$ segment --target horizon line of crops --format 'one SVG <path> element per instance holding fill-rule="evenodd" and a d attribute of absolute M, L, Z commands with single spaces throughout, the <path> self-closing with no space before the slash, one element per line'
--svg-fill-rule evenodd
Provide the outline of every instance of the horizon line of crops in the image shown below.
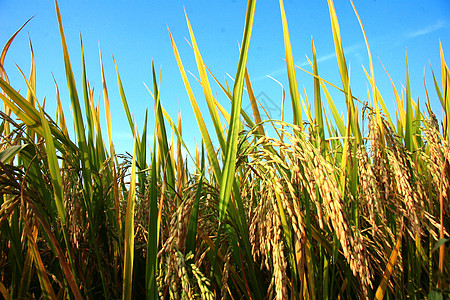
<path fill-rule="evenodd" d="M 147 113 L 140 133 L 131 112 L 116 61 L 113 57 L 120 96 L 134 140 L 132 155 L 116 154 L 112 137 L 110 105 L 101 52 L 100 59 L 108 143 L 103 138 L 99 108 L 94 102 L 94 94 L 87 77 L 81 36 L 82 90 L 77 88 L 65 39 L 60 11 L 55 1 L 76 138 L 70 138 L 56 82 L 56 118 L 45 113 L 45 101 L 36 98 L 36 72 L 32 45 L 30 76 L 22 74 L 28 89 L 25 97 L 11 86 L 3 66 L 10 45 L 23 26 L 8 41 L 0 56 L 0 97 L 4 104 L 0 129 L 0 294 L 6 299 L 24 298 L 77 299 L 87 298 L 124 299 L 139 298 L 304 299 L 357 298 L 380 299 L 441 299 L 449 294 L 450 164 L 450 74 L 440 44 L 440 82 L 432 70 L 435 93 L 442 106 L 443 118 L 440 125 L 430 106 L 430 96 L 424 81 L 426 112 L 412 98 L 406 57 L 406 86 L 399 91 L 391 81 L 396 103 L 396 116 L 393 120 L 377 87 L 370 49 L 362 22 L 351 0 L 365 40 L 369 61 L 367 101 L 355 98 L 352 92 L 336 11 L 332 0 L 328 4 L 341 85 L 330 83 L 319 75 L 315 46 L 311 38 L 312 57 L 309 70 L 295 66 L 283 1 L 279 1 L 284 40 L 293 124 L 271 119 L 255 97 L 246 65 L 257 1 L 249 0 L 243 37 L 233 85 L 219 82 L 204 63 L 187 14 L 186 20 L 201 85 L 214 130 L 208 129 L 184 67 L 174 39 L 168 29 L 175 58 L 202 137 L 202 143 L 192 157 L 183 140 L 181 116 L 174 122 L 165 110 L 159 95 L 161 80 L 152 63 L 152 71 L 155 127 L 153 143 L 147 140 Z M 299 70 L 310 74 L 314 84 L 314 109 L 306 92 L 300 97 L 296 75 Z M 231 111 L 227 112 L 214 96 L 209 81 L 211 77 L 231 102 Z M 338 113 L 329 88 L 342 92 L 347 108 L 346 119 Z M 248 94 L 253 114 L 247 114 L 241 107 L 244 89 Z M 189 171 L 187 159 L 182 156 L 183 147 L 192 159 L 193 171 Z M 282 110 L 284 115 L 285 90 L 283 86 Z M 220 148 L 213 147 L 212 139 L 217 139 Z M 261 112 L 266 113 L 268 120 L 262 121 Z"/>

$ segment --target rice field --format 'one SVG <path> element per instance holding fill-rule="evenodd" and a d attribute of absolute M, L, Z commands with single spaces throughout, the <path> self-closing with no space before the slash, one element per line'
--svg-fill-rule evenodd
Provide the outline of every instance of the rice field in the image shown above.
<path fill-rule="evenodd" d="M 233 84 L 219 82 L 205 65 L 187 16 L 186 21 L 204 95 L 194 95 L 189 81 L 174 39 L 169 31 L 174 55 L 200 131 L 202 144 L 195 150 L 185 148 L 181 117 L 168 115 L 159 97 L 160 77 L 153 66 L 154 128 L 147 128 L 147 114 L 143 126 L 134 122 L 116 64 L 117 87 L 134 139 L 133 148 L 127 153 L 115 153 L 108 90 L 102 64 L 104 112 L 100 113 L 87 78 L 83 52 L 81 88 L 76 86 L 63 29 L 63 19 L 55 1 L 64 58 L 73 124 L 67 124 L 60 97 L 45 100 L 57 103 L 56 117 L 46 114 L 43 99 L 36 99 L 35 62 L 32 58 L 29 76 L 23 74 L 29 90 L 17 92 L 2 66 L 15 33 L 4 47 L 0 57 L 0 97 L 4 105 L 0 115 L 0 294 L 6 299 L 158 299 L 443 299 L 450 296 L 450 217 L 450 73 L 441 48 L 441 62 L 431 73 L 435 86 L 424 86 L 427 97 L 420 105 L 413 100 L 406 67 L 406 87 L 398 89 L 391 83 L 397 105 L 395 117 L 391 117 L 376 84 L 370 48 L 365 38 L 370 65 L 366 72 L 369 88 L 366 102 L 353 96 L 333 0 L 328 2 L 336 55 L 341 81 L 332 83 L 319 75 L 314 44 L 309 68 L 303 69 L 294 65 L 287 21 L 282 0 L 280 2 L 288 78 L 286 109 L 292 109 L 293 123 L 263 118 L 265 113 L 255 97 L 246 67 L 255 11 L 255 1 L 249 0 L 239 59 Z M 314 109 L 300 98 L 296 77 L 299 72 L 308 72 L 313 86 Z M 226 111 L 213 95 L 209 81 L 218 85 L 231 103 L 231 111 Z M 346 101 L 346 116 L 339 115 L 330 90 L 342 92 Z M 247 94 L 251 103 L 252 115 L 242 109 L 243 94 Z M 443 111 L 432 112 L 429 99 L 439 99 Z M 198 102 L 200 98 L 207 103 L 208 111 L 201 111 Z M 100 126 L 103 113 L 106 117 L 106 129 Z M 75 127 L 75 137 L 69 135 L 68 127 Z M 147 133 L 154 133 L 154 140 L 147 140 Z M 213 127 L 206 128 L 206 117 Z M 325 105 L 333 114 L 326 114 Z"/>

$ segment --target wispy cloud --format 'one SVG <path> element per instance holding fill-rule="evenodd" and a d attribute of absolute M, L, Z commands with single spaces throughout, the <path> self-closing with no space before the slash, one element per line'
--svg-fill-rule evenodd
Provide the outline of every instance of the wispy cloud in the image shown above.
<path fill-rule="evenodd" d="M 428 26 L 421 28 L 411 32 L 407 33 L 407 37 L 410 38 L 416 37 L 428 34 L 440 29 L 443 28 L 447 27 L 447 23 L 442 20 L 437 20 L 437 22 Z"/>
<path fill-rule="evenodd" d="M 113 140 L 133 140 L 134 137 L 133 136 L 131 132 L 125 131 L 118 131 L 114 133 Z"/>
<path fill-rule="evenodd" d="M 364 44 L 360 43 L 359 43 L 346 47 L 344 47 L 344 52 L 346 56 L 351 55 L 360 50 L 360 48 L 364 46 Z M 317 59 L 317 63 L 319 63 L 327 61 L 331 59 L 334 59 L 336 56 L 335 52 L 332 52 L 318 57 Z M 274 70 L 267 75 L 277 78 L 276 77 L 281 75 L 287 73 L 286 66 L 283 66 L 285 67 L 275 70 Z M 309 62 L 306 58 L 300 63 L 296 63 L 296 65 L 303 68 L 309 66 Z M 262 76 L 257 78 L 254 80 L 257 81 L 269 78 L 266 76 Z"/>

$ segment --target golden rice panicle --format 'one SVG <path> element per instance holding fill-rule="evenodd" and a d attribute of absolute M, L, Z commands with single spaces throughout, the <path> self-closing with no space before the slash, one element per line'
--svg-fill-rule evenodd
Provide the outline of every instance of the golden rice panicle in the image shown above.
<path fill-rule="evenodd" d="M 398 201 L 393 204 L 398 206 L 398 212 L 399 216 L 405 216 L 410 224 L 410 229 L 408 226 L 407 229 L 412 238 L 415 238 L 415 234 L 422 235 L 422 225 L 420 217 L 423 206 L 423 188 L 418 176 L 414 176 L 415 163 L 410 157 L 406 149 L 397 139 L 392 131 L 386 123 L 385 128 L 387 145 L 386 146 L 387 161 L 392 175 L 394 191 L 397 196 L 399 196 Z"/>
<path fill-rule="evenodd" d="M 376 203 L 378 205 L 377 210 L 378 208 L 379 217 L 383 224 L 386 217 L 386 212 L 383 207 L 389 206 L 392 200 L 392 194 L 393 189 L 390 183 L 391 174 L 386 161 L 386 155 L 384 151 L 385 147 L 384 142 L 384 137 L 383 139 L 380 132 L 380 128 L 374 116 L 369 119 L 369 128 L 370 150 L 372 161 L 372 170 L 375 177 L 375 181 L 378 185 L 379 197 Z"/>
<path fill-rule="evenodd" d="M 200 257 L 191 263 L 187 262 L 197 255 L 194 253 L 183 254 L 185 248 L 188 220 L 193 206 L 197 185 L 193 184 L 183 192 L 184 198 L 180 206 L 172 210 L 171 215 L 167 216 L 170 220 L 168 225 L 169 231 L 166 239 L 158 253 L 158 257 L 160 262 L 160 273 L 158 276 L 158 287 L 161 295 L 163 290 L 168 291 L 169 295 L 162 295 L 162 297 L 167 296 L 172 299 L 192 299 L 198 297 L 200 292 L 201 299 L 213 299 L 210 289 L 210 283 L 200 269 L 201 266 L 207 253 L 203 247 L 197 247 L 197 253 L 201 253 Z M 203 230 L 208 230 L 207 226 L 203 226 Z"/>
<path fill-rule="evenodd" d="M 181 262 L 177 252 L 180 244 L 181 235 L 180 231 L 182 231 L 180 223 L 183 205 L 180 205 L 177 210 L 173 209 L 171 215 L 167 216 L 170 221 L 167 227 L 168 232 L 167 237 L 160 250 L 158 253 L 158 258 L 160 262 L 166 266 L 163 269 L 165 273 L 162 281 L 165 287 L 168 287 L 172 297 L 179 298 L 178 291 L 182 288 L 178 286 L 181 284 L 179 273 L 181 271 L 179 263 Z"/>
<path fill-rule="evenodd" d="M 261 269 L 265 268 L 270 271 L 272 247 L 271 241 L 273 239 L 274 232 L 273 215 L 274 213 L 271 202 L 275 196 L 271 188 L 271 183 L 267 181 L 270 172 L 268 163 L 264 160 L 263 153 L 255 147 L 248 154 L 250 159 L 247 165 L 252 172 L 258 179 L 253 180 L 251 184 L 242 184 L 242 195 L 247 196 L 249 204 L 249 218 L 251 221 L 249 227 L 249 237 L 252 250 L 252 255 L 255 261 L 261 260 Z M 264 140 L 264 143 L 269 142 Z M 264 137 L 260 139 L 266 139 Z"/>
<path fill-rule="evenodd" d="M 222 283 L 221 294 L 221 300 L 225 300 L 227 299 L 228 285 L 229 272 L 230 266 L 231 252 L 228 252 L 225 258 L 225 264 L 223 269 L 222 278 L 221 285 Z"/>
<path fill-rule="evenodd" d="M 176 234 L 177 238 L 177 249 L 183 253 L 185 249 L 187 230 L 188 225 L 189 221 L 189 217 L 192 210 L 194 199 L 195 198 L 191 197 L 189 198 L 188 198 L 184 201 L 181 203 L 183 204 L 178 207 L 177 216 L 178 216 L 177 223 L 177 230 Z"/>
<path fill-rule="evenodd" d="M 291 153 L 291 164 L 293 172 L 291 180 L 296 183 L 296 189 L 305 189 L 316 209 L 317 219 L 320 229 L 324 229 L 324 216 L 322 206 L 317 196 L 316 189 L 316 182 L 313 171 L 310 168 L 310 160 L 313 159 L 315 154 L 311 152 L 313 148 L 311 146 L 307 149 L 304 149 L 303 141 L 286 132 L 285 134 L 292 143 L 292 145 L 286 144 L 281 145 L 285 151 Z M 304 224 L 301 216 L 302 214 L 297 202 L 294 200 L 294 207 L 299 223 Z M 298 228 L 302 231 L 301 224 Z"/>
<path fill-rule="evenodd" d="M 250 227 L 250 240 L 252 244 L 252 253 L 255 261 L 261 260 L 261 269 L 265 269 L 272 272 L 272 280 L 274 284 L 270 285 L 267 293 L 272 293 L 276 291 L 278 297 L 280 296 L 279 291 L 282 292 L 286 281 L 286 262 L 284 258 L 283 247 L 280 243 L 283 243 L 281 235 L 281 221 L 278 215 L 278 208 L 276 203 L 274 191 L 267 181 L 263 181 L 260 203 L 256 208 L 256 212 L 252 220 Z"/>
<path fill-rule="evenodd" d="M 386 216 L 385 206 L 391 193 L 391 187 L 389 183 L 389 174 L 386 168 L 385 158 L 383 154 L 384 142 L 381 135 L 379 127 L 374 114 L 369 115 L 369 135 L 368 139 L 370 142 L 370 158 L 366 146 L 362 145 L 357 149 L 356 156 L 361 163 L 358 164 L 358 176 L 360 184 L 358 186 L 358 194 L 362 199 L 365 206 L 369 211 L 369 218 L 372 226 L 376 226 L 372 229 L 376 230 L 377 224 L 385 224 Z"/>
<path fill-rule="evenodd" d="M 301 212 L 296 190 L 292 184 L 295 182 L 292 178 L 287 178 L 285 173 L 282 179 L 274 175 L 274 190 L 281 200 L 282 206 L 286 214 L 287 211 L 287 219 L 291 221 L 292 230 L 294 234 L 292 238 L 293 242 L 292 246 L 295 250 L 295 257 L 298 269 L 299 278 L 304 278 L 305 262 L 304 248 L 306 242 L 306 233 L 304 220 Z M 280 150 L 285 152 L 287 158 L 290 162 L 290 164 L 295 173 L 297 167 L 299 166 L 294 166 L 295 156 L 291 157 L 293 154 L 290 148 L 285 149 L 287 145 L 281 145 Z M 275 175 L 275 169 L 273 169 Z"/>
<path fill-rule="evenodd" d="M 435 116 L 431 111 L 430 119 L 425 120 L 427 126 L 424 131 L 425 135 L 424 139 L 426 140 L 429 154 L 421 153 L 428 169 L 427 175 L 429 174 L 427 182 L 431 188 L 425 189 L 433 194 L 427 196 L 427 200 L 428 206 L 432 215 L 438 215 L 439 207 L 438 201 L 433 201 L 433 199 L 439 198 L 440 193 L 442 193 L 445 213 L 448 215 L 450 212 L 449 192 L 450 188 L 449 184 L 450 172 L 450 166 L 448 163 L 450 160 L 450 149 L 447 141 L 441 136 Z"/>
<path fill-rule="evenodd" d="M 259 203 L 254 210 L 255 214 L 253 215 L 249 230 L 250 238 L 250 242 L 252 246 L 252 254 L 256 262 L 261 258 L 261 269 L 265 268 L 270 271 L 271 245 L 270 241 L 273 239 L 273 212 L 269 198 L 274 195 L 265 189 L 265 182 L 261 182 L 261 198 L 257 199 Z"/>
<path fill-rule="evenodd" d="M 394 197 L 395 196 L 394 189 L 395 186 L 392 173 L 389 168 L 389 164 L 387 160 L 386 147 L 384 143 L 386 139 L 381 134 L 380 127 L 373 112 L 369 116 L 369 134 L 368 138 L 370 142 L 370 157 L 363 158 L 364 162 L 358 165 L 359 168 L 370 168 L 368 176 L 370 180 L 375 180 L 370 185 L 377 195 L 374 200 L 377 223 L 376 222 L 377 230 L 372 230 L 373 243 L 368 245 L 370 258 L 371 263 L 374 268 L 383 270 L 388 262 L 390 250 L 386 252 L 386 249 L 390 249 L 395 242 L 395 235 L 392 230 L 388 225 L 386 213 L 386 208 L 393 206 L 397 208 Z M 403 269 L 401 252 L 399 254 L 396 265 L 396 267 L 401 273 Z M 358 190 L 358 195 L 367 191 L 362 188 Z M 382 116 L 382 121 L 387 124 L 386 119 Z M 398 277 L 393 277 L 393 281 L 397 281 Z M 393 282 L 389 283 L 393 288 Z M 366 149 L 359 149 L 364 152 Z M 364 176 L 360 173 L 362 179 Z M 365 178 L 361 180 L 366 182 Z M 370 165 L 370 158 L 372 163 Z"/>
<path fill-rule="evenodd" d="M 191 264 L 190 266 L 193 274 L 196 280 L 197 285 L 200 292 L 200 297 L 201 299 L 212 300 L 214 299 L 214 295 L 212 291 L 210 289 L 210 283 L 209 279 L 205 276 L 195 264 Z M 197 297 L 197 293 L 193 296 Z M 193 256 L 191 253 L 191 257 Z"/>
<path fill-rule="evenodd" d="M 326 215 L 331 221 L 331 225 L 341 245 L 344 256 L 349 264 L 354 276 L 360 280 L 363 295 L 366 296 L 368 287 L 372 287 L 372 275 L 370 271 L 369 264 L 362 240 L 358 235 L 353 236 L 349 221 L 348 220 L 342 195 L 339 189 L 335 174 L 338 170 L 332 165 L 310 143 L 295 135 L 290 137 L 292 145 L 296 145 L 296 152 L 306 154 L 304 171 L 307 177 L 311 179 L 314 185 L 313 189 L 309 188 L 308 192 L 312 195 L 316 193 L 316 187 L 319 192 L 322 202 L 316 201 L 316 207 L 322 207 Z M 349 191 L 347 195 L 352 195 Z"/>
<path fill-rule="evenodd" d="M 80 196 L 81 191 L 80 187 L 80 183 L 78 180 L 74 180 L 73 175 L 73 170 L 70 170 L 70 166 L 66 166 L 62 173 L 62 179 L 65 198 L 65 205 L 67 213 L 67 219 L 68 229 L 70 236 L 71 242 L 78 250 L 80 244 L 86 241 L 87 235 L 87 231 L 84 224 L 85 223 L 82 217 L 82 207 L 80 201 L 81 197 Z"/>
<path fill-rule="evenodd" d="M 379 201 L 380 197 L 376 180 L 365 146 L 361 145 L 357 150 L 356 155 L 358 162 L 358 177 L 359 181 L 357 194 L 358 196 L 358 200 L 361 204 L 363 214 L 368 213 L 368 220 L 371 226 L 372 232 L 374 236 L 377 229 L 377 221 L 376 219 L 379 214 L 380 208 Z"/>
<path fill-rule="evenodd" d="M 177 264 L 176 263 L 178 274 L 178 278 L 179 278 L 181 282 L 182 289 L 181 291 L 182 299 L 192 299 L 193 297 L 193 293 L 191 287 L 190 281 L 186 266 L 186 261 L 183 254 L 180 251 L 176 250 L 175 252 Z"/>
<path fill-rule="evenodd" d="M 302 193 L 305 184 L 309 184 L 310 180 L 306 179 L 307 174 L 303 170 L 302 161 L 304 161 L 304 157 L 298 152 L 294 151 L 290 145 L 284 143 L 280 145 L 280 150 L 283 154 L 292 171 L 289 178 L 286 173 L 283 173 L 283 180 L 278 180 L 276 185 L 277 193 L 279 194 L 282 201 L 283 207 L 291 222 L 292 229 L 294 234 L 292 238 L 293 240 L 293 246 L 295 253 L 295 257 L 298 269 L 298 277 L 303 279 L 306 266 L 305 250 L 306 244 L 309 242 L 306 238 L 305 220 L 304 219 L 302 210 L 305 210 L 302 206 L 310 204 L 302 203 L 299 197 Z"/>
<path fill-rule="evenodd" d="M 250 227 L 250 239 L 252 246 L 252 250 L 255 260 L 262 259 L 261 268 L 265 267 L 267 270 L 272 271 L 272 280 L 267 291 L 270 295 L 275 293 L 275 299 L 286 299 L 288 295 L 288 284 L 287 269 L 288 267 L 284 249 L 284 236 L 280 213 L 280 209 L 283 209 L 287 219 L 291 221 L 295 240 L 301 239 L 304 234 L 303 221 L 296 216 L 295 209 L 292 204 L 297 201 L 294 188 L 289 180 L 279 173 L 277 167 L 285 163 L 280 160 L 278 151 L 289 150 L 283 143 L 267 138 L 261 138 L 265 140 L 262 148 L 255 147 L 251 154 L 251 168 L 258 179 L 256 185 L 251 184 L 251 187 L 257 189 L 258 192 L 246 192 L 242 194 L 258 195 L 257 204 L 253 211 L 252 220 Z M 276 149 L 277 154 L 267 150 L 268 148 Z M 301 250 L 299 245 L 299 256 Z M 286 151 L 285 156 L 290 151 Z M 277 196 L 280 201 L 277 201 Z"/>
<path fill-rule="evenodd" d="M 282 198 L 283 202 L 283 206 L 286 210 L 292 222 L 292 226 L 297 240 L 302 240 L 305 236 L 305 225 L 302 214 L 300 204 L 300 200 L 298 197 L 299 192 L 303 189 L 303 182 L 300 177 L 302 173 L 300 162 L 301 158 L 298 154 L 292 151 L 291 147 L 286 147 L 286 143 L 280 148 L 285 154 L 286 158 L 289 162 L 292 172 L 291 178 L 284 178 L 283 182 L 288 192 L 285 197 L 283 192 Z M 281 183 L 278 185 L 280 190 L 281 187 Z"/>
<path fill-rule="evenodd" d="M 286 299 L 288 298 L 287 285 L 287 260 L 284 254 L 284 245 L 282 231 L 282 225 L 279 213 L 280 214 L 276 201 L 272 201 L 272 206 L 275 213 L 273 215 L 274 220 L 273 223 L 275 224 L 274 231 L 273 240 L 271 241 L 273 250 L 273 276 L 275 281 L 276 299 L 279 300 Z"/>
<path fill-rule="evenodd" d="M 291 183 L 296 181 L 286 181 L 286 185 L 289 192 L 290 197 L 284 196 L 281 197 L 283 206 L 288 214 L 289 218 L 292 222 L 291 226 L 294 233 L 293 240 L 293 246 L 295 249 L 295 253 L 298 269 L 299 267 L 299 279 L 303 276 L 302 274 L 305 269 L 305 249 L 307 241 L 306 236 L 305 222 L 301 211 L 300 204 L 300 200 L 297 196 Z M 296 171 L 295 165 L 293 168 L 294 172 Z M 299 190 L 300 190 L 300 186 L 296 186 Z"/>

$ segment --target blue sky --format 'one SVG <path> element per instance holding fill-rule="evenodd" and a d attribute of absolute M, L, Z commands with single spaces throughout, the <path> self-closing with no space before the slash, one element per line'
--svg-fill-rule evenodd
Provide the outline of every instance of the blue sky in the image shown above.
<path fill-rule="evenodd" d="M 104 120 L 99 54 L 99 43 L 102 51 L 113 121 L 113 138 L 118 152 L 132 151 L 132 138 L 119 95 L 112 54 L 116 60 L 130 106 L 136 120 L 138 128 L 142 130 L 145 108 L 149 108 L 149 135 L 153 129 L 153 100 L 143 84 L 151 85 L 151 63 L 153 59 L 158 71 L 162 67 L 161 103 L 175 120 L 181 106 L 184 137 L 191 148 L 201 137 L 173 54 L 167 27 L 172 31 L 186 69 L 198 77 L 193 52 L 185 39 L 190 40 L 184 14 L 184 8 L 190 20 L 204 61 L 220 81 L 232 83 L 229 76 L 234 77 L 239 56 L 238 47 L 242 37 L 247 1 L 126 1 L 122 0 L 98 1 L 60 1 L 59 5 L 78 88 L 81 92 L 80 32 L 83 38 L 88 77 L 96 100 L 100 99 L 100 113 Z M 442 110 L 433 88 L 430 65 L 439 77 L 439 39 L 442 43 L 445 57 L 450 60 L 450 1 L 396 0 L 365 0 L 354 2 L 367 33 L 375 65 L 375 77 L 384 99 L 395 118 L 394 97 L 390 83 L 379 61 L 384 64 L 398 89 L 405 85 L 405 54 L 407 49 L 413 99 L 424 101 L 423 74 L 425 70 L 432 106 L 437 116 L 442 116 Z M 28 1 L 0 0 L 0 48 L 4 45 L 12 34 L 31 16 L 35 16 L 14 41 L 6 57 L 5 68 L 13 87 L 25 91 L 26 87 L 15 63 L 28 75 L 30 64 L 29 36 L 33 45 L 37 71 L 37 96 L 40 103 L 46 97 L 48 113 L 55 116 L 55 87 L 52 76 L 53 72 L 59 87 L 66 117 L 70 116 L 70 102 L 67 90 L 62 52 L 55 10 L 53 1 Z M 257 4 L 248 63 L 248 68 L 256 95 L 261 95 L 272 109 L 273 117 L 280 119 L 281 88 L 269 75 L 281 82 L 286 90 L 286 108 L 290 103 L 287 80 L 281 18 L 278 1 L 259 0 Z M 341 82 L 335 56 L 327 1 L 284 1 L 288 21 L 295 63 L 308 69 L 306 56 L 311 57 L 311 36 L 315 43 L 318 59 L 319 75 L 340 86 Z M 335 1 L 346 59 L 351 71 L 351 83 L 353 95 L 367 100 L 367 83 L 361 66 L 368 68 L 367 52 L 359 25 L 349 0 Z M 194 77 L 190 75 L 191 84 L 206 120 L 209 116 L 201 88 Z M 313 97 L 312 78 L 298 69 L 298 85 L 301 90 L 305 87 L 308 97 Z M 229 101 L 217 86 L 213 85 L 213 93 L 225 107 L 229 107 Z M 344 112 L 344 96 L 334 92 L 334 100 Z M 244 97 L 243 107 L 247 107 L 249 101 Z"/>

